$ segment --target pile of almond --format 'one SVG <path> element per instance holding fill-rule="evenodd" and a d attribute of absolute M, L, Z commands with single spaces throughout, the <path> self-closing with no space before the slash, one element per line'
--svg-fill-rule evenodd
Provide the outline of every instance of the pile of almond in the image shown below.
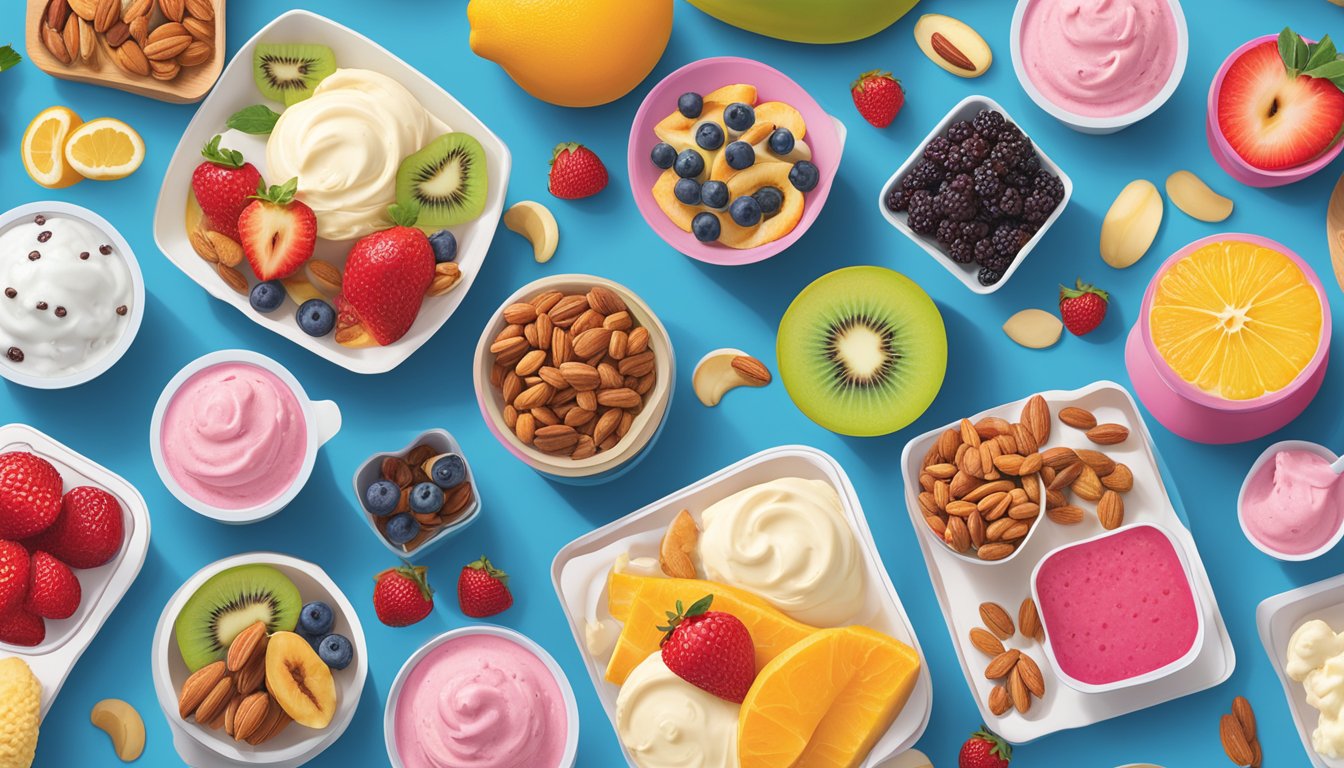
<path fill-rule="evenodd" d="M 1044 461 L 1052 476 L 1043 475 L 1049 488 L 1062 490 L 1067 487 L 1079 498 L 1096 503 L 1097 516 L 1106 530 L 1114 530 L 1124 523 L 1124 503 L 1121 495 L 1132 489 L 1134 478 L 1129 466 L 1114 461 L 1103 453 L 1092 449 L 1073 449 L 1058 446 L 1044 453 Z M 1102 446 L 1119 445 L 1129 438 L 1129 430 L 1125 426 L 1113 423 L 1098 424 L 1094 415 L 1085 409 L 1071 406 L 1061 409 L 1059 417 L 1064 424 L 1082 431 L 1092 443 Z M 1068 519 L 1057 520 L 1064 523 L 1081 521 L 1081 515 L 1070 514 Z"/>
<path fill-rule="evenodd" d="M 98 68 L 99 50 L 128 75 L 171 81 L 184 69 L 204 64 L 213 57 L 216 17 L 214 0 L 49 0 L 41 21 L 40 38 L 50 54 L 67 67 L 82 63 L 91 68 Z"/>
<path fill-rule="evenodd" d="M 1011 708 L 1024 715 L 1029 711 L 1032 698 L 1041 699 L 1045 696 L 1045 681 L 1039 665 L 1023 650 L 1006 648 L 1002 643 L 1015 637 L 1014 623 L 1006 610 L 996 603 L 987 602 L 980 605 L 979 611 L 984 627 L 974 627 L 970 633 L 971 644 L 991 659 L 985 670 L 986 679 L 999 682 L 991 691 L 986 704 L 993 715 L 1002 716 Z M 1023 637 L 1028 640 L 1043 641 L 1044 635 L 1033 600 L 1028 596 L 1019 607 L 1018 623 Z"/>
<path fill-rule="evenodd" d="M 265 623 L 258 621 L 241 632 L 229 646 L 226 660 L 215 662 L 200 669 L 187 678 L 180 691 L 179 714 L 183 720 L 191 719 L 213 730 L 223 727 L 226 734 L 235 740 L 255 746 L 272 739 L 289 725 L 291 719 L 264 688 L 266 647 L 268 640 Z"/>
<path fill-rule="evenodd" d="M 1244 768 L 1260 768 L 1263 760 L 1262 748 L 1257 736 L 1256 719 L 1249 701 L 1245 697 L 1237 696 L 1233 701 L 1231 713 L 1222 715 L 1220 721 L 1220 738 L 1224 751 L 1232 762 Z"/>
<path fill-rule="evenodd" d="M 401 498 L 392 514 L 371 516 L 381 533 L 385 535 L 386 523 L 397 514 L 411 511 L 409 501 L 410 491 L 418 484 L 431 481 L 423 465 L 435 456 L 435 451 L 431 446 L 422 443 L 411 449 L 404 457 L 388 456 L 382 462 L 380 470 L 381 477 L 394 483 L 401 488 Z M 473 499 L 472 488 L 469 479 L 444 491 L 444 502 L 438 513 L 428 514 L 412 513 L 421 527 L 420 532 L 402 547 L 408 552 L 413 551 L 427 541 L 444 526 L 457 521 L 469 508 Z"/>
<path fill-rule="evenodd" d="M 522 442 L 546 453 L 582 459 L 613 448 L 627 434 L 656 382 L 655 359 L 648 329 L 636 324 L 624 301 L 614 291 L 598 285 L 583 294 L 548 291 L 525 302 L 511 304 L 502 311 L 506 325 L 488 348 L 494 359 L 490 383 L 503 394 L 503 420 Z"/>

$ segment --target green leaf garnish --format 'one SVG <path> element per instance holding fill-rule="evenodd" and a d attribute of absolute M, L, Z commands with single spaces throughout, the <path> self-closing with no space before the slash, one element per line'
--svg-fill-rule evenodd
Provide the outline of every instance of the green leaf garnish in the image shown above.
<path fill-rule="evenodd" d="M 280 115 L 266 106 L 260 104 L 247 107 L 236 112 L 228 118 L 226 125 L 230 128 L 245 133 L 255 135 L 265 135 L 271 132 Z"/>
<path fill-rule="evenodd" d="M 388 209 L 389 216 L 395 225 L 406 227 L 413 227 L 418 219 L 420 207 L 417 202 L 413 201 L 405 204 L 392 204 Z"/>
<path fill-rule="evenodd" d="M 264 180 L 260 182 L 257 194 L 250 196 L 250 198 L 282 206 L 287 205 L 293 200 L 297 190 L 297 176 L 282 184 L 266 187 Z"/>
<path fill-rule="evenodd" d="M 222 137 L 216 134 L 202 150 L 202 155 L 207 161 L 230 168 L 240 168 L 244 163 L 242 152 L 220 147 Z"/>
<path fill-rule="evenodd" d="M 1301 72 L 1309 57 L 1308 46 L 1290 27 L 1285 27 L 1279 35 L 1277 44 L 1279 53 L 1288 71 L 1290 77 L 1294 77 Z"/>
<path fill-rule="evenodd" d="M 0 71 L 4 71 L 18 64 L 22 61 L 22 56 L 10 45 L 0 46 Z"/>
<path fill-rule="evenodd" d="M 1308 45 L 1309 56 L 1303 68 L 1304 73 L 1309 73 L 1323 64 L 1333 61 L 1337 58 L 1336 48 L 1327 33 L 1319 42 Z"/>

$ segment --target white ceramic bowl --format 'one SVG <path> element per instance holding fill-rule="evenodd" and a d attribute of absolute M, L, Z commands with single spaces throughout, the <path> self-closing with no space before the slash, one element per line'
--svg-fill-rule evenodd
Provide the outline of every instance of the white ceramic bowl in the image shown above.
<path fill-rule="evenodd" d="M 196 766 L 211 764 L 255 764 L 277 766 L 297 766 L 310 761 L 341 737 L 355 714 L 365 682 L 369 652 L 358 616 L 353 606 L 332 579 L 316 564 L 276 553 L 252 552 L 223 559 L 204 567 L 184 583 L 171 597 L 160 616 L 152 641 L 151 662 L 153 681 L 160 706 L 173 733 L 175 747 L 184 761 Z M 225 734 L 178 718 L 179 690 L 190 674 L 177 648 L 173 624 L 193 593 L 210 577 L 230 568 L 252 564 L 266 564 L 277 568 L 296 584 L 304 601 L 321 600 L 332 606 L 336 618 L 332 631 L 349 637 L 354 649 L 353 663 L 344 670 L 333 670 L 337 693 L 337 709 L 330 725 L 321 731 L 292 724 L 278 736 L 259 746 L 236 742 Z"/>
<path fill-rule="evenodd" d="M 1242 483 L 1237 500 L 1238 520 L 1243 534 L 1250 543 L 1262 552 L 1277 559 L 1285 561 L 1304 561 L 1314 559 L 1333 549 L 1344 536 L 1344 519 L 1342 519 L 1333 534 L 1326 543 L 1312 551 L 1300 554 L 1290 554 L 1277 551 L 1252 535 L 1246 524 L 1245 501 L 1249 486 L 1252 480 L 1266 464 L 1273 460 L 1276 454 L 1285 451 L 1302 451 L 1318 455 L 1328 463 L 1332 464 L 1340 458 L 1327 448 L 1316 443 L 1298 440 L 1287 440 L 1273 443 L 1255 460 Z M 1344 491 L 1334 490 L 1335 494 L 1344 493 Z"/>
<path fill-rule="evenodd" d="M 1071 129 L 1088 134 L 1107 134 L 1117 132 L 1149 116 L 1164 104 L 1178 87 L 1186 68 L 1189 49 L 1189 33 L 1180 0 L 1166 0 L 1171 5 L 1177 33 L 1177 49 L 1172 71 L 1162 89 L 1144 105 L 1128 113 L 1106 117 L 1094 117 L 1076 114 L 1057 105 L 1044 96 L 1031 80 L 1026 70 L 1021 51 L 1021 25 L 1029 4 L 1042 0 L 1018 0 L 1010 25 L 1010 51 L 1013 67 L 1019 83 L 1028 95 L 1040 108 Z"/>
<path fill-rule="evenodd" d="M 481 496 L 473 473 L 460 445 L 450 433 L 442 429 L 432 429 L 423 432 L 401 449 L 397 451 L 374 454 L 363 463 L 353 476 L 353 486 L 359 511 L 375 536 L 394 556 L 415 560 L 467 527 L 479 517 L 481 506 Z M 472 498 L 466 511 L 455 522 L 440 527 L 436 533 L 413 550 L 408 551 L 402 546 L 393 544 L 379 530 L 373 514 L 364 507 L 364 489 L 382 478 L 381 463 L 387 457 L 403 457 L 411 450 L 422 443 L 430 445 L 436 454 L 453 453 L 462 456 L 466 469 L 467 482 L 471 485 Z"/>
<path fill-rule="evenodd" d="M 1000 104 L 985 96 L 973 95 L 967 97 L 953 107 L 920 143 L 880 190 L 877 201 L 878 210 L 889 223 L 925 251 L 974 293 L 985 295 L 994 293 L 1004 286 L 1066 208 L 1072 195 L 1073 187 L 1071 180 L 1046 154 L 1042 148 L 1033 142 L 1041 167 L 1058 177 L 1064 188 L 1064 197 L 1033 237 L 1024 245 L 998 283 L 990 286 L 982 286 L 977 279 L 978 264 L 958 264 L 946 254 L 936 239 L 919 234 L 910 229 L 907 223 L 908 215 L 904 212 L 897 213 L 888 209 L 885 203 L 887 192 L 904 177 L 921 158 L 926 147 L 936 136 L 943 135 L 952 123 L 962 120 L 970 120 L 984 108 L 1001 112 L 1008 121 L 1021 126 Z"/>
<path fill-rule="evenodd" d="M 61 376 L 42 376 L 26 372 L 16 367 L 0 354 L 0 376 L 19 385 L 39 389 L 63 389 L 83 384 L 100 376 L 118 362 L 132 344 L 142 323 L 145 303 L 145 290 L 143 278 L 138 262 L 130 246 L 117 229 L 96 213 L 78 205 L 57 201 L 41 201 L 18 206 L 0 215 L 0 233 L 14 224 L 40 214 L 59 214 L 82 220 L 105 234 L 120 256 L 125 260 L 131 279 L 132 293 L 127 324 L 118 341 L 91 366 L 77 372 Z"/>
<path fill-rule="evenodd" d="M 150 445 L 153 462 L 161 480 L 178 501 L 199 514 L 227 524 L 246 524 L 266 519 L 281 511 L 302 490 L 314 466 L 317 450 L 338 433 L 342 422 L 340 410 L 332 400 L 314 401 L 309 399 L 301 384 L 285 367 L 269 357 L 246 350 L 235 349 L 218 351 L 198 358 L 185 366 L 167 383 L 155 406 L 150 427 Z M 224 363 L 244 363 L 264 369 L 275 375 L 290 387 L 301 407 L 306 426 L 307 440 L 305 456 L 299 472 L 289 489 L 275 498 L 254 507 L 241 509 L 222 509 L 195 498 L 185 491 L 170 472 L 163 454 L 161 434 L 164 417 L 169 404 L 181 386 L 195 374 L 207 368 Z"/>
<path fill-rule="evenodd" d="M 528 768 L 570 768 L 575 765 L 580 725 L 576 699 L 572 688 L 562 669 L 547 651 L 529 638 L 513 630 L 495 625 L 483 624 L 454 629 L 431 639 L 408 658 L 399 671 L 387 696 L 384 715 L 384 738 L 389 762 L 392 768 L 405 768 L 397 749 L 395 729 L 397 709 L 402 690 L 411 671 L 433 650 L 447 641 L 466 636 L 482 635 L 501 638 L 514 642 L 537 657 L 554 677 L 560 690 L 566 713 L 567 733 L 564 751 L 559 766 L 532 766 Z"/>

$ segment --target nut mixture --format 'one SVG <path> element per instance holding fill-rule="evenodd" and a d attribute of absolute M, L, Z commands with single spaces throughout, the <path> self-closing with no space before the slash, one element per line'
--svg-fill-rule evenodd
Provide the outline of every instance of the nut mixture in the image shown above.
<path fill-rule="evenodd" d="M 214 0 L 49 0 L 41 19 L 39 36 L 46 50 L 64 65 L 98 68 L 100 53 L 126 74 L 163 81 L 173 81 L 183 70 L 201 65 L 213 58 L 215 46 L 216 12 Z"/>
<path fill-rule="evenodd" d="M 414 447 L 403 456 L 388 456 L 383 459 L 380 470 L 381 477 L 394 483 L 401 489 L 401 496 L 397 506 L 390 515 L 371 515 L 380 532 L 385 536 L 387 522 L 395 515 L 411 511 L 409 497 L 411 490 L 418 484 L 431 481 L 423 465 L 435 458 L 436 452 L 430 445 L 422 443 Z M 473 499 L 471 483 L 468 479 L 444 491 L 444 502 L 438 513 L 428 514 L 412 513 L 420 526 L 420 532 L 402 547 L 408 552 L 414 551 L 435 535 L 442 527 L 458 521 L 469 509 Z"/>
<path fill-rule="evenodd" d="M 1025 640 L 1043 642 L 1044 636 L 1033 600 L 1029 596 L 1021 604 L 1018 615 L 1018 627 L 1014 627 L 1013 620 L 1002 606 L 992 602 L 981 603 L 979 613 L 984 626 L 972 628 L 969 635 L 972 645 L 990 659 L 984 673 L 986 678 L 996 683 L 988 696 L 987 707 L 994 716 L 1003 716 L 1012 708 L 1024 715 L 1030 711 L 1032 699 L 1043 699 L 1046 692 L 1045 680 L 1041 668 L 1033 658 L 1020 648 L 1005 648 L 1003 642 L 1015 638 L 1018 628 Z"/>
<path fill-rule="evenodd" d="M 265 688 L 265 660 L 268 637 L 265 624 L 259 621 L 242 631 L 230 645 L 226 660 L 214 662 L 196 671 L 184 682 L 179 694 L 179 716 L 184 720 L 193 719 L 198 723 L 213 730 L 223 729 L 234 740 L 256 746 L 272 739 L 286 728 L 292 720 Z"/>

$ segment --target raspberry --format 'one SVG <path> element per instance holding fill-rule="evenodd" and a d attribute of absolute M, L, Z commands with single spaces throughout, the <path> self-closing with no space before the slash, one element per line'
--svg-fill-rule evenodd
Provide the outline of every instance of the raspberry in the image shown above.
<path fill-rule="evenodd" d="M 973 120 L 973 127 L 987 142 L 994 142 L 998 140 L 1001 131 L 1005 124 L 1005 117 L 1000 113 L 993 110 L 986 109 L 980 111 Z"/>
<path fill-rule="evenodd" d="M 974 134 L 974 130 L 970 121 L 958 121 L 949 126 L 946 135 L 950 141 L 959 144 Z"/>

